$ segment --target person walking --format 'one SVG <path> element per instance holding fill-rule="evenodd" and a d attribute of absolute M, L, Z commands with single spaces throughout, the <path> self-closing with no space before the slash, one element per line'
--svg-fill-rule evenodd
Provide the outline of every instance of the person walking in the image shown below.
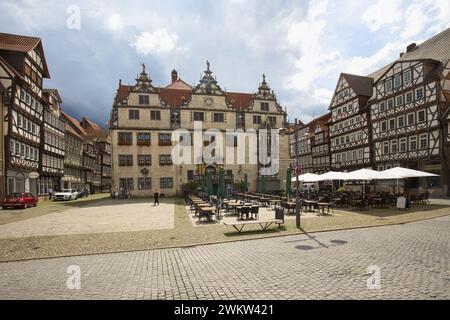
<path fill-rule="evenodd" d="M 155 189 L 154 196 L 154 206 L 159 205 L 159 193 L 158 189 Z"/>

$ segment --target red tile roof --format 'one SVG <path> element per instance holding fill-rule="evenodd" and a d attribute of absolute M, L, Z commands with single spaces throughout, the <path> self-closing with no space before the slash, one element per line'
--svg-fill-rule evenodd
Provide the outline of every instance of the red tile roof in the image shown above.
<path fill-rule="evenodd" d="M 80 135 L 82 136 L 86 136 L 87 134 L 87 133 L 77 120 L 63 111 L 61 111 L 62 115 L 67 119 L 67 123 L 69 123 L 74 130 Z"/>
<path fill-rule="evenodd" d="M 128 85 L 120 85 L 119 87 L 118 94 L 118 98 L 121 99 L 127 98 L 128 95 L 130 90 L 131 90 L 132 86 Z"/>
<path fill-rule="evenodd" d="M 249 106 L 249 105 L 252 100 L 252 94 L 244 93 L 225 92 L 225 96 L 227 101 L 232 104 L 234 108 L 238 111 L 242 111 Z"/>
<path fill-rule="evenodd" d="M 189 100 L 193 90 L 181 89 L 177 89 L 171 88 L 165 87 L 167 88 L 159 88 L 159 93 L 160 99 L 166 102 L 169 106 L 173 107 L 177 107 L 182 106 L 185 100 Z M 227 102 L 232 104 L 234 108 L 238 111 L 242 111 L 246 109 L 250 104 L 253 98 L 253 94 L 247 93 L 225 92 L 225 97 Z M 120 85 L 118 91 L 118 98 L 123 99 L 127 97 L 132 87 L 133 86 L 127 85 Z"/>
<path fill-rule="evenodd" d="M 0 50 L 9 51 L 21 52 L 26 53 L 38 47 L 39 51 L 40 51 L 43 64 L 44 68 L 44 77 L 50 78 L 48 67 L 46 62 L 44 53 L 41 38 L 27 36 L 10 34 L 4 33 L 0 33 Z"/>
<path fill-rule="evenodd" d="M 81 140 L 84 140 L 84 138 L 79 134 L 78 133 L 76 130 L 74 130 L 70 124 L 66 122 L 65 125 L 67 133 L 68 132 L 69 132 L 73 135 L 77 137 Z"/>
<path fill-rule="evenodd" d="M 190 99 L 191 94 L 193 90 L 172 89 L 164 88 L 160 88 L 160 99 L 166 102 L 168 106 L 174 107 L 178 107 L 182 106 L 185 101 Z"/>
<path fill-rule="evenodd" d="M 88 138 L 90 139 L 94 139 L 107 140 L 108 138 L 108 132 L 99 126 L 98 124 L 87 118 L 83 117 L 83 118 L 80 124 L 82 126 L 86 133 Z"/>

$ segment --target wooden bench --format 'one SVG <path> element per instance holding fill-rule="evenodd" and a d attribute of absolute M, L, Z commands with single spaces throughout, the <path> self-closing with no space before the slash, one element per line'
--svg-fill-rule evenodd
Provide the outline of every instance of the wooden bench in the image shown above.
<path fill-rule="evenodd" d="M 252 221 L 239 221 L 231 223 L 224 222 L 222 223 L 226 226 L 233 226 L 238 232 L 242 232 L 242 231 L 246 225 L 257 224 L 259 224 L 263 231 L 264 231 L 273 224 L 278 224 L 278 227 L 282 227 L 280 226 L 285 222 L 281 219 L 273 219 L 271 220 L 262 220 L 256 221 L 258 220 Z"/>

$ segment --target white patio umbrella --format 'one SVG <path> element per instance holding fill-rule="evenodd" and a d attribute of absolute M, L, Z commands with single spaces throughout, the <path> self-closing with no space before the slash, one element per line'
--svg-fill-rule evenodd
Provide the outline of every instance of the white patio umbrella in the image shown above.
<path fill-rule="evenodd" d="M 342 180 L 346 180 L 348 173 L 344 172 L 337 172 L 332 171 L 319 175 L 316 181 L 323 181 Z"/>
<path fill-rule="evenodd" d="M 382 172 L 369 169 L 359 169 L 361 170 L 356 170 L 351 172 L 347 174 L 346 180 L 362 180 L 363 182 L 363 198 L 365 195 L 365 181 L 372 180 L 381 180 L 392 179 Z"/>
<path fill-rule="evenodd" d="M 399 189 L 399 179 L 411 178 L 416 177 L 431 177 L 438 176 L 437 174 L 427 173 L 429 172 L 420 171 L 412 169 L 400 167 L 396 167 L 382 171 L 383 175 L 384 175 L 391 178 L 392 179 L 396 179 L 397 181 L 396 186 L 397 184 L 397 192 Z"/>
<path fill-rule="evenodd" d="M 298 181 L 305 182 L 315 182 L 318 180 L 316 180 L 319 176 L 319 175 L 311 173 L 306 173 L 298 176 Z M 293 182 L 297 181 L 297 177 L 295 176 L 290 180 Z"/>
<path fill-rule="evenodd" d="M 396 167 L 382 171 L 381 172 L 383 175 L 391 177 L 391 179 L 398 179 L 416 177 L 434 177 L 439 175 L 435 174 L 434 174 L 422 171 L 415 170 L 407 168 L 399 167 Z"/>
<path fill-rule="evenodd" d="M 348 173 L 345 179 L 346 180 L 365 180 L 363 181 L 370 180 L 381 180 L 392 179 L 392 178 L 388 176 L 388 175 L 381 171 L 377 171 L 369 169 L 359 169 L 361 170 L 356 170 Z"/>
<path fill-rule="evenodd" d="M 330 171 L 329 172 L 319 175 L 319 178 L 318 176 L 317 181 L 333 181 L 337 180 L 338 181 L 345 180 L 348 174 L 349 173 L 344 172 L 340 172 Z M 332 192 L 334 195 L 334 183 L 332 183 Z"/>

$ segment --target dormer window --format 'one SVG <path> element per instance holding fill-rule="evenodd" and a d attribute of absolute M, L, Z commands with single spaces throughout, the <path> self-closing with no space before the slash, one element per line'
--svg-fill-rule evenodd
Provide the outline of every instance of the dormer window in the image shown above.
<path fill-rule="evenodd" d="M 149 96 L 147 95 L 139 95 L 139 104 L 142 105 L 149 105 Z"/>

